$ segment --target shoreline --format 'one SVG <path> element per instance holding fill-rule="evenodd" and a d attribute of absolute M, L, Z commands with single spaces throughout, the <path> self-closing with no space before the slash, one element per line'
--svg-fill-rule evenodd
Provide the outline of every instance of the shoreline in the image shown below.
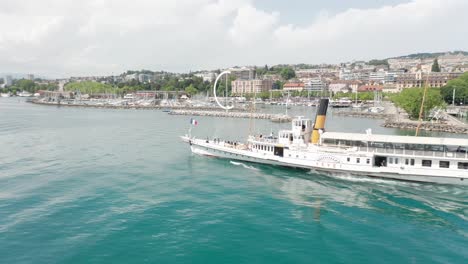
<path fill-rule="evenodd" d="M 43 102 L 36 100 L 28 100 L 27 102 L 40 105 L 64 107 L 100 108 L 111 109 L 123 109 L 146 110 L 170 110 L 167 114 L 174 115 L 184 115 L 216 117 L 241 118 L 266 119 L 275 122 L 290 122 L 292 118 L 283 114 L 255 113 L 251 113 L 239 108 L 230 110 L 229 112 L 221 111 L 216 107 L 198 107 L 176 106 L 163 106 L 153 105 L 149 106 L 133 105 L 121 105 L 117 106 L 109 105 L 68 104 L 63 104 Z M 383 113 L 356 112 L 346 111 L 339 111 L 333 114 L 343 116 L 379 119 L 385 120 L 380 126 L 388 128 L 395 128 L 407 130 L 416 130 L 419 121 L 410 120 L 399 111 L 396 108 L 393 104 L 387 104 L 387 110 Z M 455 124 L 451 122 L 445 123 L 439 123 L 423 122 L 420 127 L 422 131 L 443 132 L 457 134 L 468 134 L 468 125 L 462 124 Z"/>

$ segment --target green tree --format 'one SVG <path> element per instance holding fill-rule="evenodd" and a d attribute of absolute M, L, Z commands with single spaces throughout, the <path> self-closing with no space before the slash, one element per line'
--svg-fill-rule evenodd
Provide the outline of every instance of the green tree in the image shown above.
<path fill-rule="evenodd" d="M 434 58 L 434 61 L 432 65 L 431 71 L 434 72 L 439 72 L 441 71 L 438 61 L 437 57 L 435 60 Z"/>
<path fill-rule="evenodd" d="M 273 89 L 275 90 L 279 90 L 283 88 L 284 83 L 278 80 L 274 82 L 273 85 Z"/>
<path fill-rule="evenodd" d="M 286 67 L 282 69 L 280 73 L 281 77 L 286 80 L 289 80 L 296 77 L 295 72 L 292 68 L 288 67 Z"/>
<path fill-rule="evenodd" d="M 118 89 L 108 84 L 98 83 L 100 82 L 87 81 L 83 81 L 85 82 L 74 82 L 66 84 L 64 88 L 67 91 L 73 91 L 71 92 L 79 91 L 83 94 L 87 94 L 106 93 L 117 93 Z"/>
<path fill-rule="evenodd" d="M 35 92 L 36 85 L 32 80 L 20 79 L 22 80 L 18 80 L 15 84 L 16 88 L 19 90 L 31 92 Z"/>
<path fill-rule="evenodd" d="M 381 65 L 389 66 L 388 60 L 384 59 L 386 60 L 372 60 L 367 63 L 370 65 L 378 66 Z"/>
<path fill-rule="evenodd" d="M 418 119 L 423 96 L 424 88 L 406 88 L 401 93 L 391 96 L 390 98 L 393 102 L 402 108 L 408 113 L 411 118 Z M 443 107 L 445 104 L 438 88 L 428 88 L 424 104 L 423 119 L 427 118 L 429 112 L 436 107 Z"/>
<path fill-rule="evenodd" d="M 197 94 L 198 92 L 198 90 L 192 85 L 194 84 L 190 84 L 189 86 L 185 88 L 185 92 L 189 95 L 192 96 Z"/>
<path fill-rule="evenodd" d="M 458 105 L 468 103 L 468 73 L 465 73 L 458 78 L 448 81 L 447 85 L 441 88 L 440 92 L 442 97 L 447 104 L 451 104 L 454 103 Z M 455 89 L 455 100 L 453 103 L 453 93 Z"/>

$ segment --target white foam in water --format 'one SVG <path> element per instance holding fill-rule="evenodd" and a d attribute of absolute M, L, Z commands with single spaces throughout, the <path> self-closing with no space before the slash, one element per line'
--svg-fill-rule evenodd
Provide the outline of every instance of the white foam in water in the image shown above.
<path fill-rule="evenodd" d="M 230 161 L 231 164 L 238 166 L 242 166 L 243 168 L 252 170 L 259 171 L 259 169 L 252 166 L 249 166 L 243 163 L 239 162 Z"/>
<path fill-rule="evenodd" d="M 374 183 L 395 184 L 405 184 L 405 182 L 398 181 L 390 179 L 375 178 L 371 177 L 363 176 L 358 176 L 352 175 L 348 173 L 342 172 L 343 173 L 337 172 L 318 172 L 314 170 L 311 170 L 311 173 L 320 174 L 324 174 L 338 179 L 355 182 L 369 182 Z"/>

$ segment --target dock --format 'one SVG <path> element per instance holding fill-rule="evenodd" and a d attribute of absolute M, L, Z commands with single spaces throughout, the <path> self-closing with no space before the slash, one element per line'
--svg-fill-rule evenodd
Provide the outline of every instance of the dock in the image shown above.
<path fill-rule="evenodd" d="M 214 111 L 196 110 L 182 110 L 173 110 L 168 113 L 171 115 L 177 115 L 200 116 L 217 117 L 240 118 L 265 119 L 270 120 L 274 122 L 289 122 L 293 119 L 289 116 L 280 114 L 254 113 L 244 112 L 218 111 Z"/>
<path fill-rule="evenodd" d="M 429 131 L 442 132 L 462 134 L 468 134 L 468 126 L 455 126 L 451 124 L 445 123 L 440 123 L 422 122 L 420 129 L 422 130 Z M 419 123 L 414 121 L 412 122 L 396 121 L 386 120 L 382 125 L 383 127 L 390 128 L 396 128 L 403 129 L 416 130 L 417 127 Z"/>

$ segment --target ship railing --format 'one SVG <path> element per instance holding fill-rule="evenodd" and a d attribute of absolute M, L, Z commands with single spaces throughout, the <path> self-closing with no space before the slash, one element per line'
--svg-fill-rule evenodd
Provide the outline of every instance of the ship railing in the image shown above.
<path fill-rule="evenodd" d="M 254 141 L 266 143 L 271 143 L 275 144 L 278 143 L 278 139 L 277 138 L 261 137 L 263 138 L 257 137 L 250 137 L 249 140 Z"/>
<path fill-rule="evenodd" d="M 438 151 L 430 151 L 416 150 L 396 149 L 386 148 L 364 147 L 357 147 L 358 151 L 374 153 L 381 154 L 390 154 L 414 156 L 436 157 L 443 158 L 453 158 L 468 159 L 468 152 L 462 152 L 444 151 L 446 152 Z"/>

